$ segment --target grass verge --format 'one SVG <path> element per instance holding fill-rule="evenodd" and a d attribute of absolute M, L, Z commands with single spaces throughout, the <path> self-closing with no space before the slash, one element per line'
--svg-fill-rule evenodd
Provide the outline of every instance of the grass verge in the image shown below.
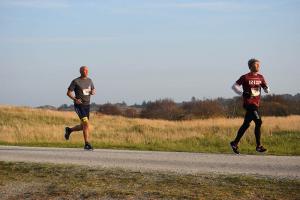
<path fill-rule="evenodd" d="M 115 169 L 94 168 L 68 165 L 38 164 L 26 163 L 0 162 L 0 193 L 1 199 L 229 199 L 288 199 L 286 200 L 300 199 L 300 180 L 278 179 L 263 177 L 232 175 L 202 174 L 190 175 L 183 175 L 172 173 L 159 173 L 149 172 L 145 173 Z"/>
<path fill-rule="evenodd" d="M 169 121 L 161 120 L 131 119 L 122 117 L 99 115 L 92 112 L 90 121 L 92 126 L 91 137 L 92 144 L 97 148 L 129 149 L 142 150 L 173 151 L 196 152 L 221 153 L 232 153 L 228 143 L 233 140 L 239 127 L 242 123 L 243 119 L 239 118 L 233 119 L 220 118 L 185 121 Z M 79 120 L 74 112 L 64 112 L 18 107 L 0 106 L 0 144 L 5 145 L 41 146 L 56 147 L 83 147 L 83 142 L 82 133 L 72 133 L 71 137 L 69 141 L 64 141 L 64 127 L 78 124 Z M 300 147 L 298 143 L 300 136 L 300 116 L 290 116 L 286 117 L 263 117 L 262 138 L 262 143 L 268 150 L 268 154 L 277 155 L 300 155 Z M 241 140 L 240 149 L 242 153 L 255 154 L 255 145 L 254 128 L 252 123 L 252 125 Z"/>
<path fill-rule="evenodd" d="M 174 141 L 164 140 L 150 140 L 152 141 L 138 143 L 133 141 L 120 140 L 110 141 L 92 140 L 93 148 L 125 149 L 134 150 L 141 150 L 164 151 L 187 152 L 221 153 L 232 153 L 229 144 L 230 138 L 219 138 L 218 136 L 204 137 L 205 138 L 195 137 L 186 138 Z M 284 131 L 282 132 L 276 132 L 271 136 L 266 139 L 262 139 L 264 144 L 268 149 L 267 155 L 281 155 L 300 156 L 300 147 L 297 142 L 300 138 L 300 132 L 294 132 Z M 54 141 L 26 141 L 12 142 L 0 141 L 0 145 L 30 146 L 37 147 L 52 147 L 75 148 L 83 148 L 83 144 L 82 141 L 73 141 L 67 142 L 62 138 L 60 142 Z M 245 137 L 240 144 L 240 151 L 244 154 L 256 154 L 254 141 L 250 140 L 246 137 Z M 78 135 L 74 137 L 79 137 Z"/>

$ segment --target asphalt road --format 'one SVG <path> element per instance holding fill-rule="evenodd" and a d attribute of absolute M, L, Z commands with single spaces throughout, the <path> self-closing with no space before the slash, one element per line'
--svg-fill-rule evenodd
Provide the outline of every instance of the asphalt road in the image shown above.
<path fill-rule="evenodd" d="M 63 164 L 72 164 L 113 168 L 119 168 L 131 170 L 146 171 L 156 171 L 173 172 L 185 174 L 202 173 L 239 174 L 251 174 L 284 178 L 300 178 L 300 156 L 280 156 L 258 155 L 245 155 L 223 154 L 190 153 L 176 152 L 133 151 L 129 150 L 119 150 L 97 149 L 93 151 L 84 151 L 83 149 L 69 148 L 20 147 L 14 146 L 0 146 L 0 161 L 14 161 L 46 163 Z"/>

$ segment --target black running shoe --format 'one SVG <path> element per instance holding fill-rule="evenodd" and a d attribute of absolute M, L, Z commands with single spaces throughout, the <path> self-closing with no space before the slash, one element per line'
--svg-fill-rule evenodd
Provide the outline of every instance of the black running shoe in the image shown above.
<path fill-rule="evenodd" d="M 267 151 L 267 149 L 262 146 L 258 146 L 260 147 L 256 147 L 256 151 L 262 153 Z"/>
<path fill-rule="evenodd" d="M 67 127 L 65 127 L 65 135 L 64 136 L 66 140 L 69 140 L 70 135 L 72 131 L 71 128 Z"/>
<path fill-rule="evenodd" d="M 84 150 L 88 150 L 91 151 L 93 150 L 93 148 L 91 144 L 87 142 L 84 146 Z"/>
<path fill-rule="evenodd" d="M 230 145 L 234 153 L 239 154 L 240 154 L 239 149 L 238 151 L 238 147 L 233 141 L 229 143 L 231 144 Z"/>

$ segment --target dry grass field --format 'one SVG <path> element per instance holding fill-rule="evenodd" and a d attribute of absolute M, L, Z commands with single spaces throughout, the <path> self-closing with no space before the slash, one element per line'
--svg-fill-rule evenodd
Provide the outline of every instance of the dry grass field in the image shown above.
<path fill-rule="evenodd" d="M 149 120 L 147 119 L 131 119 L 122 117 L 108 116 L 92 113 L 91 116 L 92 135 L 91 140 L 96 148 L 109 148 L 128 149 L 151 150 L 176 151 L 199 152 L 230 153 L 229 143 L 234 137 L 243 120 L 242 118 L 226 119 L 228 118 L 216 118 L 200 120 L 182 121 Z M 76 133 L 72 133 L 70 141 L 64 141 L 64 127 L 78 124 L 79 120 L 75 112 L 65 112 L 37 109 L 22 107 L 0 106 L 0 144 L 13 145 L 42 146 L 77 147 L 82 147 L 83 141 L 81 132 Z M 281 155 L 300 155 L 299 138 L 300 140 L 300 116 L 289 116 L 287 117 L 263 117 L 262 136 L 262 144 L 268 148 L 268 154 Z M 240 147 L 242 153 L 253 154 L 255 149 L 254 124 L 252 124 L 250 128 L 246 133 L 241 142 Z"/>
<path fill-rule="evenodd" d="M 125 199 L 130 200 L 137 199 L 141 200 L 156 199 L 187 199 L 194 200 L 205 199 L 212 200 L 221 199 L 234 200 L 238 199 L 243 200 L 255 200 L 262 199 L 298 200 L 300 197 L 299 189 L 300 185 L 300 180 L 279 179 L 257 176 L 235 175 L 207 174 L 194 174 L 186 175 L 174 173 L 156 172 L 149 172 L 127 171 L 118 169 L 96 168 L 67 165 L 61 165 L 30 163 L 14 163 L 0 162 L 0 195 L 1 199 L 73 199 Z"/>

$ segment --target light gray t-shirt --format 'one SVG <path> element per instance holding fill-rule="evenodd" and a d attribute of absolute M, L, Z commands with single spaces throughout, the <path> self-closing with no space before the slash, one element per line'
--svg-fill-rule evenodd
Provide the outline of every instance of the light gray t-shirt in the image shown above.
<path fill-rule="evenodd" d="M 90 78 L 82 79 L 79 77 L 75 79 L 71 82 L 71 83 L 68 89 L 68 90 L 76 92 L 75 93 L 75 97 L 82 100 L 83 105 L 89 105 L 90 103 L 90 93 L 94 88 L 95 90 L 94 85 L 91 79 Z"/>

